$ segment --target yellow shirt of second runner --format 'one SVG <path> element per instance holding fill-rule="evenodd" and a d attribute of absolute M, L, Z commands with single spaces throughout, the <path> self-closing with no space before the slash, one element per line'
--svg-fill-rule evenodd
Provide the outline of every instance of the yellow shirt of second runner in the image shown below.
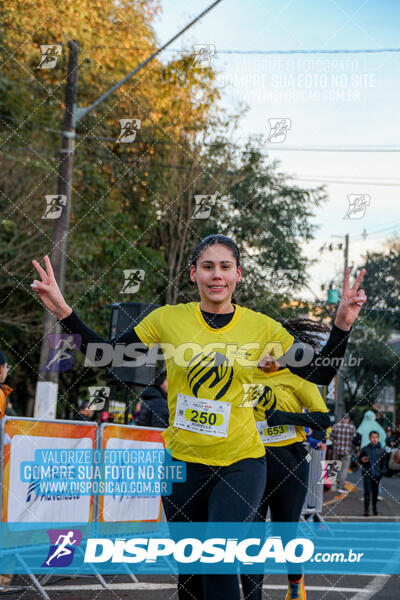
<path fill-rule="evenodd" d="M 254 414 L 256 421 L 260 422 L 265 420 L 265 411 L 270 409 L 279 410 L 287 412 L 301 413 L 304 406 L 309 412 L 316 411 L 327 413 L 328 410 L 316 384 L 307 381 L 292 373 L 287 368 L 269 373 L 265 373 L 256 367 L 253 374 L 253 381 L 254 391 L 259 394 L 260 401 L 254 406 Z M 266 443 L 265 445 L 278 446 L 283 446 L 297 442 L 303 442 L 306 438 L 304 427 L 300 426 L 295 426 L 295 437 L 286 440 Z"/>
<path fill-rule="evenodd" d="M 244 403 L 244 386 L 251 383 L 254 370 L 261 357 L 268 353 L 277 358 L 283 355 L 292 344 L 294 338 L 277 322 L 265 315 L 237 305 L 232 319 L 227 325 L 219 329 L 211 328 L 204 319 L 198 303 L 170 305 L 158 308 L 148 315 L 135 327 L 135 331 L 143 343 L 149 346 L 160 342 L 166 360 L 168 385 L 169 426 L 164 435 L 166 446 L 175 458 L 192 462 L 212 465 L 225 466 L 245 458 L 263 457 L 264 451 L 255 423 L 252 407 Z M 220 404 L 229 409 L 229 414 L 216 414 L 213 421 L 223 422 L 227 429 L 224 435 L 211 435 L 175 426 L 178 417 L 182 421 L 186 416 L 194 414 L 192 408 L 200 405 L 202 400 L 209 406 Z M 182 416 L 176 415 L 177 400 L 181 403 L 182 397 L 177 394 L 188 397 L 188 409 L 178 411 Z"/>

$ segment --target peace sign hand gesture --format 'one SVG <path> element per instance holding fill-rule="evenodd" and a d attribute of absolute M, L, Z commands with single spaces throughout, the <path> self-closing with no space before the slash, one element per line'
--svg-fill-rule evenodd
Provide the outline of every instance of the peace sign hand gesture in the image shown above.
<path fill-rule="evenodd" d="M 68 306 L 55 279 L 53 269 L 49 258 L 47 255 L 44 257 L 46 270 L 44 270 L 36 260 L 31 261 L 34 267 L 35 267 L 41 277 L 41 281 L 35 279 L 31 285 L 33 291 L 37 292 L 44 305 L 54 314 L 56 318 L 60 320 L 70 315 L 72 311 L 71 307 Z"/>
<path fill-rule="evenodd" d="M 363 305 L 366 301 L 367 297 L 364 290 L 359 288 L 366 272 L 366 270 L 362 269 L 351 289 L 349 284 L 350 274 L 350 270 L 347 268 L 345 272 L 344 282 L 342 295 L 339 304 L 334 325 L 343 330 L 349 331 L 353 323 L 358 316 Z"/>

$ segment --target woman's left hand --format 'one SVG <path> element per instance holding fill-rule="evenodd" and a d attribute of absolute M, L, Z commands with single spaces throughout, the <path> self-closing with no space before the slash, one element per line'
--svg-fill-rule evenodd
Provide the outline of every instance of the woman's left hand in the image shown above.
<path fill-rule="evenodd" d="M 366 270 L 362 269 L 351 289 L 349 284 L 350 274 L 350 270 L 347 268 L 345 272 L 343 290 L 336 316 L 335 325 L 339 328 L 343 330 L 349 331 L 353 323 L 358 316 L 363 305 L 366 301 L 367 297 L 364 290 L 359 288 L 366 272 Z"/>

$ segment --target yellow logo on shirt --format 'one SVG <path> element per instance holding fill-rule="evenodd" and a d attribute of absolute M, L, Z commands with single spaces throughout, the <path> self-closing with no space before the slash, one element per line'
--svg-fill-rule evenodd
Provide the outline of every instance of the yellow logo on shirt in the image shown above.
<path fill-rule="evenodd" d="M 233 367 L 229 365 L 229 361 L 226 356 L 216 351 L 212 351 L 207 354 L 199 353 L 192 358 L 186 370 L 187 379 L 194 396 L 199 397 L 199 390 L 202 389 L 200 397 L 211 397 L 216 400 L 223 398 L 230 388 L 233 378 L 234 371 Z M 207 390 L 207 395 L 204 390 Z"/>

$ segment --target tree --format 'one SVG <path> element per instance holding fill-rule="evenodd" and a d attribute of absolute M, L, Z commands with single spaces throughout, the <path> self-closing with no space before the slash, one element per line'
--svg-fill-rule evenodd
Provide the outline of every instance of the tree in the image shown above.
<path fill-rule="evenodd" d="M 363 284 L 368 298 L 368 304 L 371 309 L 377 310 L 400 311 L 400 288 L 398 283 L 400 280 L 400 239 L 394 239 L 386 242 L 386 247 L 383 252 L 367 252 L 365 259 L 365 267 L 367 271 Z"/>
<path fill-rule="evenodd" d="M 179 200 L 185 211 L 178 216 L 182 234 L 175 228 L 176 240 L 168 230 L 177 216 L 167 210 L 161 212 L 159 223 L 162 238 L 169 241 L 163 245 L 166 260 L 171 261 L 172 246 L 179 248 L 179 259 L 170 264 L 171 271 L 170 275 L 175 283 L 172 301 L 182 301 L 193 296 L 193 289 L 188 281 L 187 267 L 193 246 L 205 235 L 218 232 L 233 237 L 240 247 L 243 259 L 244 278 L 238 293 L 241 302 L 255 309 L 277 311 L 284 300 L 291 299 L 305 281 L 307 268 L 311 263 L 302 250 L 302 243 L 313 238 L 315 229 L 310 221 L 315 209 L 326 197 L 322 188 L 306 190 L 291 184 L 288 177 L 278 171 L 278 164 L 270 162 L 265 152 L 262 138 L 250 138 L 244 147 L 233 142 L 229 137 L 228 126 L 226 122 L 219 137 L 208 136 L 192 152 L 192 158 L 186 160 L 186 173 L 175 175 L 181 185 L 188 178 L 192 183 L 186 186 L 185 198 L 181 195 Z M 192 219 L 194 207 L 194 195 L 215 195 L 215 202 L 208 219 Z M 276 274 L 280 269 L 282 274 L 277 279 Z"/>
<path fill-rule="evenodd" d="M 388 343 L 392 329 L 391 325 L 381 319 L 374 319 L 364 318 L 360 324 L 353 329 L 349 340 L 344 363 L 349 365 L 343 368 L 346 391 L 346 410 L 350 410 L 358 405 L 365 406 L 372 406 L 376 400 L 383 386 L 393 384 L 393 362 L 394 354 Z"/>
<path fill-rule="evenodd" d="M 366 307 L 366 314 L 359 320 L 350 337 L 344 363 L 348 362 L 350 355 L 358 362 L 354 365 L 343 368 L 346 387 L 346 406 L 348 410 L 358 406 L 372 406 L 385 385 L 395 385 L 396 397 L 400 392 L 400 357 L 394 350 L 393 346 L 388 343 L 392 332 L 400 329 L 400 297 L 397 283 L 400 275 L 399 241 L 391 240 L 386 243 L 385 249 L 381 252 L 368 252 L 364 258 L 365 263 L 361 266 L 366 267 L 366 273 L 363 283 L 368 299 Z"/>

